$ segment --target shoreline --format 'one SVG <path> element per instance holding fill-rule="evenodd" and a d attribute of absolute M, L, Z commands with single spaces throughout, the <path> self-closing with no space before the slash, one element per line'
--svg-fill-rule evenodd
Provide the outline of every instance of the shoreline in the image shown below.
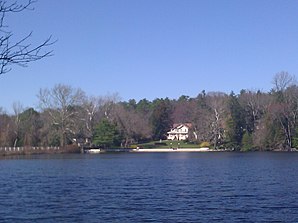
<path fill-rule="evenodd" d="M 207 152 L 224 151 L 222 150 L 216 150 L 210 149 L 206 147 L 207 148 L 159 148 L 143 149 L 144 148 L 136 149 L 132 149 L 131 153 L 132 152 L 138 153 L 141 152 Z"/>
<path fill-rule="evenodd" d="M 73 147 L 67 146 L 62 148 L 58 147 L 45 146 L 43 147 L 32 147 L 29 146 L 25 147 L 0 147 L 0 157 L 9 156 L 19 156 L 34 155 L 53 154 L 64 154 L 79 153 L 81 152 L 79 147 Z"/>
<path fill-rule="evenodd" d="M 219 152 L 228 151 L 226 150 L 216 150 L 205 147 L 203 148 L 146 148 L 138 148 L 132 149 L 132 148 L 112 149 L 100 149 L 100 148 L 84 150 L 81 152 L 91 154 L 106 153 L 110 153 L 108 152 L 115 153 L 127 152 L 130 153 L 158 153 L 162 152 L 166 153 L 166 152 L 170 153 L 181 152 Z"/>
<path fill-rule="evenodd" d="M 11 156 L 23 156 L 32 155 L 55 154 L 71 154 L 75 153 L 82 154 L 93 154 L 116 153 L 184 153 L 182 152 L 189 153 L 194 153 L 223 152 L 242 152 L 240 153 L 252 152 L 298 152 L 296 149 L 287 150 L 279 150 L 247 151 L 237 151 L 226 149 L 216 149 L 204 147 L 202 148 L 111 148 L 107 149 L 93 148 L 87 149 L 77 147 L 69 148 L 49 147 L 35 147 L 37 148 L 31 147 L 8 147 L 4 149 L 0 147 L 0 157 Z"/>

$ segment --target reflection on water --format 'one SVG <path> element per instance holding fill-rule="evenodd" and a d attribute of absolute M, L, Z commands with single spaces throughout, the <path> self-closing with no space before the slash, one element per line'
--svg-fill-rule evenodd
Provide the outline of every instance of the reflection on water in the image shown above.
<path fill-rule="evenodd" d="M 298 176 L 296 172 L 296 166 L 298 162 L 298 154 L 294 153 L 151 153 L 138 154 L 125 153 L 121 154 L 109 154 L 89 155 L 83 154 L 16 157 L 4 158 L 0 160 L 0 222 L 7 222 L 175 222 L 205 222 L 209 221 L 222 222 L 298 222 Z"/>

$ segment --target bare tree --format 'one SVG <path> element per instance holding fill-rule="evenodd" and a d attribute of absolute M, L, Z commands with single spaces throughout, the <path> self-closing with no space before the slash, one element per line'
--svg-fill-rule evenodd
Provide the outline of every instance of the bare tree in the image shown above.
<path fill-rule="evenodd" d="M 119 104 L 117 104 L 114 109 L 112 114 L 111 114 L 113 122 L 116 123 L 117 126 L 121 132 L 124 138 L 123 141 L 122 145 L 125 147 L 132 143 L 136 143 L 141 139 L 148 139 L 151 135 L 151 129 L 149 124 L 149 120 L 144 119 L 142 115 L 136 111 L 132 109 L 126 109 L 123 105 Z"/>
<path fill-rule="evenodd" d="M 14 125 L 14 121 L 12 117 L 10 116 L 1 108 L 0 119 L 0 146 L 12 146 L 14 142 L 15 138 Z"/>
<path fill-rule="evenodd" d="M 211 111 L 210 117 L 211 119 L 210 129 L 211 135 L 215 150 L 217 147 L 219 142 L 223 140 L 224 134 L 224 126 L 225 116 L 227 112 L 227 96 L 225 93 L 219 92 L 209 92 L 207 96 L 207 104 Z"/>
<path fill-rule="evenodd" d="M 281 129 L 283 133 L 282 135 L 283 137 L 283 142 L 280 143 L 282 149 L 287 149 L 292 147 L 292 137 L 293 125 L 294 119 L 293 121 L 291 116 L 290 109 L 290 105 L 285 103 L 275 103 L 270 106 L 270 111 L 269 111 L 272 118 L 280 124 Z"/>
<path fill-rule="evenodd" d="M 75 129 L 78 115 L 78 110 L 81 109 L 82 104 L 85 97 L 85 93 L 80 89 L 75 89 L 71 87 L 66 85 L 59 84 L 50 89 L 41 89 L 38 95 L 40 107 L 43 111 L 47 112 L 51 118 L 52 125 L 56 126 L 59 131 L 60 135 L 60 145 L 63 146 L 66 144 L 66 140 L 73 140 L 72 136 L 76 135 Z"/>
<path fill-rule="evenodd" d="M 5 114 L 6 114 L 6 112 L 4 108 L 2 107 L 0 107 L 0 115 Z"/>
<path fill-rule="evenodd" d="M 111 117 L 114 112 L 116 105 L 120 100 L 120 95 L 119 97 L 118 93 L 113 93 L 115 94 L 109 94 L 105 96 L 104 97 L 104 103 L 102 107 L 101 108 L 101 112 L 104 117 L 111 121 L 112 117 Z"/>
<path fill-rule="evenodd" d="M 19 3 L 15 1 L 11 3 L 8 1 L 0 1 L 0 75 L 8 72 L 11 70 L 10 65 L 19 65 L 25 67 L 32 61 L 36 61 L 51 55 L 52 51 L 45 50 L 47 47 L 53 44 L 51 36 L 41 43 L 36 45 L 32 45 L 29 41 L 32 35 L 32 32 L 26 35 L 22 38 L 14 41 L 13 31 L 8 30 L 8 27 L 5 23 L 5 19 L 8 14 L 19 13 L 25 10 L 29 9 L 33 10 L 32 5 L 37 1 L 29 0 L 25 3 Z"/>
<path fill-rule="evenodd" d="M 195 140 L 199 142 L 209 141 L 210 137 L 210 128 L 209 130 L 210 122 L 210 113 L 208 110 L 208 109 L 198 106 L 194 103 L 192 103 L 193 109 L 192 108 L 191 121 L 192 126 L 191 130 L 192 134 L 189 135 L 189 139 L 192 140 L 194 139 Z"/>
<path fill-rule="evenodd" d="M 250 116 L 249 117 L 245 119 L 249 119 L 251 123 L 247 123 L 248 126 L 249 124 L 250 130 L 250 131 L 254 131 L 258 126 L 259 121 L 266 112 L 270 104 L 272 103 L 270 95 L 267 94 L 260 91 L 257 91 L 249 90 L 242 93 L 241 93 L 239 97 L 239 101 L 241 105 L 244 109 L 246 113 L 246 116 Z M 248 122 L 248 120 L 245 121 Z"/>
<path fill-rule="evenodd" d="M 195 101 L 183 100 L 179 100 L 175 102 L 174 102 L 172 118 L 174 123 L 190 123 L 191 121 L 191 116 L 193 112 L 194 104 L 195 106 Z"/>
<path fill-rule="evenodd" d="M 20 115 L 23 111 L 24 110 L 23 107 L 20 102 L 15 102 L 13 103 L 14 119 L 14 129 L 15 137 L 13 146 L 16 147 L 19 139 L 20 125 Z"/>
<path fill-rule="evenodd" d="M 101 118 L 105 116 L 104 111 L 103 111 L 106 105 L 110 103 L 110 98 L 103 97 L 99 96 L 98 97 L 92 96 L 89 97 L 85 97 L 83 101 L 82 107 L 79 111 L 80 120 L 83 122 L 82 126 L 80 127 L 83 132 L 83 135 L 85 143 L 87 143 L 86 139 L 87 140 L 91 139 L 93 135 L 95 124 L 98 123 Z"/>
<path fill-rule="evenodd" d="M 274 76 L 273 81 L 274 87 L 276 91 L 280 91 L 283 92 L 287 89 L 286 88 L 291 86 L 295 84 L 296 82 L 295 76 L 294 75 L 290 75 L 288 72 L 282 71 L 281 71 Z"/>
<path fill-rule="evenodd" d="M 293 125 L 296 126 L 298 118 L 298 86 L 296 85 L 292 85 L 292 86 L 287 88 L 284 94 L 285 96 L 285 103 L 289 105 L 290 107 L 290 111 L 293 122 Z"/>

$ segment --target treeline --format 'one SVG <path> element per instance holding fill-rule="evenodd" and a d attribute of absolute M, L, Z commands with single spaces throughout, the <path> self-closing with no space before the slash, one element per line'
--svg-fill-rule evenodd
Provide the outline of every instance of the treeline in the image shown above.
<path fill-rule="evenodd" d="M 39 108 L 23 109 L 20 104 L 13 104 L 14 115 L 8 115 L 2 110 L 0 117 L 0 146 L 63 146 L 71 144 L 82 144 L 99 145 L 104 147 L 117 146 L 127 147 L 139 143 L 155 140 L 166 139 L 166 134 L 174 123 L 192 123 L 192 128 L 188 140 L 194 143 L 207 143 L 215 149 L 224 148 L 239 150 L 287 150 L 298 146 L 298 87 L 293 76 L 285 72 L 279 72 L 273 79 L 274 86 L 270 92 L 243 90 L 237 95 L 233 93 L 228 94 L 220 92 L 207 92 L 203 91 L 193 98 L 184 95 L 177 99 L 160 98 L 150 101 L 144 99 L 137 102 L 133 99 L 126 102 L 121 102 L 116 95 L 100 97 L 88 97 L 82 90 L 59 84 L 51 89 L 41 89 L 38 95 Z"/>

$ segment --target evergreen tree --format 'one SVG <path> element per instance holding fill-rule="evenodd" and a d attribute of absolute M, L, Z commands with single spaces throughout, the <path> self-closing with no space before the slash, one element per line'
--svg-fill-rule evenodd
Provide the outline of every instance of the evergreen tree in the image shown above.
<path fill-rule="evenodd" d="M 232 92 L 229 97 L 229 101 L 228 104 L 230 112 L 230 116 L 227 122 L 228 131 L 227 132 L 228 139 L 227 146 L 234 149 L 239 150 L 241 146 L 242 139 L 245 128 L 245 121 L 243 108 L 240 105 L 237 96 Z"/>
<path fill-rule="evenodd" d="M 241 150 L 244 151 L 248 151 L 252 150 L 253 144 L 252 135 L 247 131 L 246 131 L 243 136 L 242 141 L 242 146 Z"/>
<path fill-rule="evenodd" d="M 153 129 L 153 139 L 157 140 L 164 139 L 166 136 L 167 131 L 169 131 L 172 126 L 172 117 L 171 119 L 172 111 L 172 107 L 169 99 L 157 99 L 153 102 L 153 106 L 154 106 L 151 118 L 151 122 Z"/>
<path fill-rule="evenodd" d="M 200 94 L 199 93 L 196 99 L 199 107 L 202 108 L 207 108 L 206 99 L 206 93 L 204 89 Z"/>
<path fill-rule="evenodd" d="M 293 148 L 298 148 L 298 127 L 296 127 L 295 130 L 294 135 L 292 140 L 292 144 Z"/>
<path fill-rule="evenodd" d="M 93 143 L 104 148 L 109 148 L 107 147 L 115 146 L 119 145 L 120 136 L 115 125 L 111 123 L 106 119 L 102 119 L 99 123 L 95 128 L 95 132 L 93 138 Z"/>
<path fill-rule="evenodd" d="M 152 103 L 146 99 L 143 99 L 139 101 L 136 106 L 136 110 L 144 115 L 149 114 L 152 110 Z"/>
<path fill-rule="evenodd" d="M 29 108 L 20 114 L 20 139 L 18 143 L 18 146 L 35 146 L 39 145 L 39 132 L 42 126 L 39 113 L 32 108 Z"/>

